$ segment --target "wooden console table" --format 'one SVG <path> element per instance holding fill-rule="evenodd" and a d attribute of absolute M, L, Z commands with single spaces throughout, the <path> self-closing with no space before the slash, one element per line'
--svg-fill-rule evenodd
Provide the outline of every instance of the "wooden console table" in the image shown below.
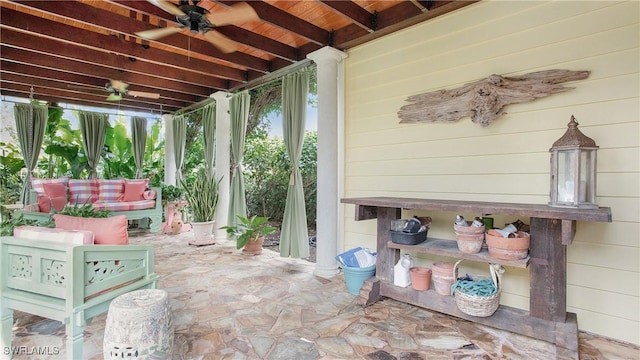
<path fill-rule="evenodd" d="M 556 208 L 540 204 L 529 204 L 459 201 L 382 197 L 343 198 L 342 203 L 355 204 L 355 221 L 377 219 L 377 262 L 376 277 L 366 281 L 361 290 L 361 296 L 364 304 L 369 305 L 383 296 L 482 324 L 550 342 L 578 354 L 578 330 L 576 314 L 566 312 L 566 247 L 571 244 L 576 231 L 576 221 L 612 222 L 611 208 L 586 209 Z M 530 268 L 530 310 L 527 311 L 502 305 L 491 317 L 473 317 L 459 311 L 452 297 L 438 295 L 434 290 L 418 291 L 393 285 L 393 268 L 400 256 L 400 250 L 499 264 L 512 267 Z M 468 254 L 458 251 L 456 241 L 430 238 L 418 245 L 404 245 L 391 242 L 390 230 L 391 220 L 400 218 L 402 209 L 442 211 L 482 215 L 499 214 L 530 218 L 530 233 L 531 237 L 529 257 L 523 260 L 509 261 L 494 259 L 484 250 L 477 254 Z"/>

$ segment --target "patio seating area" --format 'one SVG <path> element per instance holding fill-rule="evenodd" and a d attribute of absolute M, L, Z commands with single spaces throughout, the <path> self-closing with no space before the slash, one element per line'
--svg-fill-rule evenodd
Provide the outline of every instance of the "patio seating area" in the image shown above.
<path fill-rule="evenodd" d="M 388 299 L 363 308 L 357 304 L 356 298 L 347 291 L 342 275 L 329 280 L 313 276 L 314 264 L 306 260 L 282 258 L 276 252 L 266 249 L 258 256 L 241 255 L 232 241 L 220 240 L 214 246 L 196 247 L 187 245 L 193 234 L 163 235 L 142 232 L 131 232 L 130 244 L 153 244 L 155 252 L 155 272 L 160 276 L 159 288 L 168 291 L 174 318 L 175 336 L 173 359 L 500 359 L 565 359 L 571 356 L 556 349 L 552 344 L 465 321 Z M 17 312 L 12 347 L 26 347 L 14 359 L 65 359 L 64 327 L 61 323 Z M 639 359 L 640 351 L 637 347 L 580 332 L 580 359 Z M 84 329 L 84 359 L 101 359 L 106 315 L 102 314 Z M 49 350 L 49 355 L 26 354 L 33 347 Z"/>

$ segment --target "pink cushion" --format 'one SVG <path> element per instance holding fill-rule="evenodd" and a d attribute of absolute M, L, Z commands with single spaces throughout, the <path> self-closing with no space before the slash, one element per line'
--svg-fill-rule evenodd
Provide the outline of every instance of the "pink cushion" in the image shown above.
<path fill-rule="evenodd" d="M 79 231 L 73 230 L 69 230 L 32 226 L 20 226 L 14 228 L 13 236 L 17 238 L 36 240 L 55 241 L 75 244 L 80 245 L 90 245 L 94 243 L 94 236 L 93 232 L 80 230 Z"/>
<path fill-rule="evenodd" d="M 126 202 L 133 201 L 144 200 L 143 196 L 144 192 L 147 188 L 148 184 L 148 179 L 142 179 L 140 180 L 125 180 L 124 189 L 124 194 L 121 200 Z"/>
<path fill-rule="evenodd" d="M 66 196 L 58 197 L 53 197 L 46 195 L 38 195 L 37 200 L 40 212 L 49 213 L 53 207 L 57 212 L 63 209 L 67 202 Z"/>
<path fill-rule="evenodd" d="M 157 197 L 157 192 L 153 190 L 145 190 L 143 194 L 143 198 L 146 200 L 155 200 Z"/>
<path fill-rule="evenodd" d="M 63 178 L 51 179 L 43 179 L 31 178 L 31 180 L 32 188 L 40 194 L 45 194 L 45 191 L 43 186 L 44 184 L 48 184 L 61 183 L 65 185 L 65 195 L 66 193 L 66 188 L 70 179 L 67 177 L 61 177 Z"/>
<path fill-rule="evenodd" d="M 98 202 L 111 202 L 120 200 L 124 193 L 124 179 L 116 179 L 114 180 L 99 180 L 99 197 Z"/>
<path fill-rule="evenodd" d="M 43 186 L 45 194 L 53 198 L 56 197 L 65 197 L 66 199 L 66 185 L 63 183 L 44 183 Z"/>
<path fill-rule="evenodd" d="M 69 182 L 69 204 L 75 204 L 82 205 L 86 203 L 94 203 L 98 200 L 99 194 L 99 184 L 97 179 L 80 180 L 76 179 L 70 179 Z"/>
<path fill-rule="evenodd" d="M 57 228 L 68 230 L 85 230 L 92 231 L 94 235 L 94 240 L 95 244 L 106 244 L 119 245 L 128 244 L 128 222 L 125 215 L 119 215 L 106 218 L 86 218 L 55 214 L 53 217 Z"/>
<path fill-rule="evenodd" d="M 133 201 L 125 202 L 127 201 L 105 202 L 97 202 L 92 205 L 93 209 L 98 210 L 121 211 L 152 209 L 156 207 L 156 200 L 139 200 L 137 201 Z"/>

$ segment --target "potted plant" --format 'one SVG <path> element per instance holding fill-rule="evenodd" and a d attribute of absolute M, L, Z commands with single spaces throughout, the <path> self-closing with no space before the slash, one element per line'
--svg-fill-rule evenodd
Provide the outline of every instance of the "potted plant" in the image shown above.
<path fill-rule="evenodd" d="M 239 221 L 235 226 L 225 226 L 220 229 L 225 229 L 230 237 L 235 238 L 237 243 L 237 249 L 244 248 L 242 252 L 252 255 L 257 255 L 261 253 L 264 236 L 274 233 L 277 229 L 275 227 L 269 226 L 267 217 L 259 217 L 255 215 L 249 218 L 244 217 L 240 215 L 236 215 Z"/>
<path fill-rule="evenodd" d="M 192 216 L 192 220 L 191 224 L 194 232 L 194 240 L 188 244 L 192 245 L 208 245 L 215 244 L 215 239 L 213 236 L 213 230 L 215 223 L 214 219 L 219 196 L 219 184 L 222 179 L 216 180 L 215 175 L 209 176 L 204 171 L 200 171 L 196 176 L 195 181 L 189 185 L 183 180 L 180 181 Z"/>
<path fill-rule="evenodd" d="M 171 234 L 177 234 L 191 228 L 189 226 L 183 226 L 185 208 L 187 202 L 184 198 L 184 192 L 183 188 L 172 185 L 163 184 L 161 188 L 162 194 L 162 200 L 164 208 L 164 213 L 163 232 Z"/>

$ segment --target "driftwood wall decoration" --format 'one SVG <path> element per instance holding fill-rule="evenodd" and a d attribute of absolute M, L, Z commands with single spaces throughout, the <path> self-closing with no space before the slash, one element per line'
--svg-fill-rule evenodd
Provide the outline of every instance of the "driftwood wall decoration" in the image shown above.
<path fill-rule="evenodd" d="M 471 118 L 474 123 L 478 123 L 483 127 L 488 125 L 495 119 L 505 113 L 501 110 L 509 104 L 530 102 L 538 98 L 573 89 L 559 84 L 565 82 L 584 79 L 590 75 L 589 71 L 551 70 L 546 70 L 513 77 L 505 77 L 494 74 L 485 79 L 479 80 L 451 90 L 442 90 L 411 96 L 405 101 L 413 103 L 402 107 L 398 113 L 400 123 L 437 122 L 454 122 L 467 116 Z"/>

